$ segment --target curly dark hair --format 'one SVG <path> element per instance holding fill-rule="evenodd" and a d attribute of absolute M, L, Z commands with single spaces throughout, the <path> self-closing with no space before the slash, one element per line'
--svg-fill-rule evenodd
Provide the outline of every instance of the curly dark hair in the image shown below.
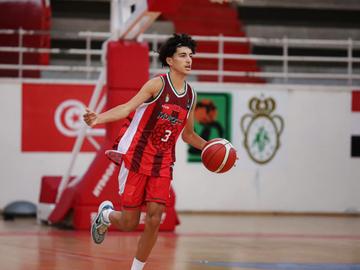
<path fill-rule="evenodd" d="M 196 46 L 196 42 L 188 35 L 184 33 L 180 34 L 178 34 L 174 33 L 173 36 L 166 40 L 166 42 L 160 47 L 159 52 L 159 59 L 163 66 L 169 66 L 165 59 L 168 57 L 172 57 L 176 51 L 177 47 L 187 47 L 192 50 L 192 53 L 195 54 Z"/>

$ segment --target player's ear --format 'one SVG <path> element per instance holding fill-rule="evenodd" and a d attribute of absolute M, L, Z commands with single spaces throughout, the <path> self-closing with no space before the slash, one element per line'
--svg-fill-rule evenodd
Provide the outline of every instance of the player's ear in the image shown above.
<path fill-rule="evenodd" d="M 168 57 L 167 56 L 166 61 L 169 66 L 172 66 L 173 62 L 173 61 L 172 57 Z"/>

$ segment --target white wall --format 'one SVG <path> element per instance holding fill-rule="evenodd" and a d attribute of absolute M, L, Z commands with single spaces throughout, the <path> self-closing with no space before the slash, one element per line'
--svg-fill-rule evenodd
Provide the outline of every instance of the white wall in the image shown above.
<path fill-rule="evenodd" d="M 225 174 L 208 173 L 202 164 L 187 163 L 187 149 L 185 143 L 179 142 L 177 148 L 177 161 L 173 183 L 177 194 L 177 210 L 254 211 L 331 212 L 360 211 L 360 159 L 350 159 L 351 117 L 351 89 L 328 87 L 256 85 L 225 85 L 193 83 L 197 91 L 224 91 L 232 94 L 233 102 L 241 102 L 253 94 L 262 94 L 279 97 L 280 102 L 278 108 L 285 120 L 285 130 L 281 137 L 282 146 L 272 162 L 264 166 L 257 165 L 250 160 L 242 145 L 242 138 L 233 138 L 233 142 L 239 153 L 239 159 L 237 167 Z M 0 81 L 0 110 L 2 117 L 0 140 L 1 149 L 0 154 L 0 208 L 13 201 L 20 200 L 38 201 L 41 176 L 46 175 L 62 175 L 69 164 L 71 154 L 63 153 L 21 153 L 21 84 L 17 82 Z M 90 154 L 81 154 L 73 173 L 82 174 L 94 155 Z M 237 119 L 246 108 L 233 105 L 233 135 L 238 127 Z"/>
<path fill-rule="evenodd" d="M 177 208 L 183 210 L 253 211 L 325 212 L 335 212 L 360 211 L 360 159 L 350 159 L 351 114 L 351 92 L 345 88 L 298 86 L 276 86 L 272 85 L 262 86 L 248 86 L 230 85 L 226 86 L 199 84 L 193 84 L 198 92 L 205 91 L 224 91 L 232 93 L 236 98 L 247 97 L 249 92 L 274 96 L 280 96 L 280 100 L 285 100 L 287 104 L 282 104 L 285 121 L 285 129 L 281 138 L 282 144 L 278 154 L 270 164 L 261 166 L 251 162 L 242 145 L 242 138 L 237 138 L 233 136 L 232 141 L 239 153 L 240 158 L 237 167 L 228 173 L 219 175 L 207 172 L 203 167 L 186 163 L 186 147 L 183 143 L 178 145 L 178 159 L 175 171 L 175 179 L 174 184 L 178 197 Z M 235 107 L 233 111 L 233 116 L 243 108 Z M 233 131 L 238 128 L 234 122 Z"/>

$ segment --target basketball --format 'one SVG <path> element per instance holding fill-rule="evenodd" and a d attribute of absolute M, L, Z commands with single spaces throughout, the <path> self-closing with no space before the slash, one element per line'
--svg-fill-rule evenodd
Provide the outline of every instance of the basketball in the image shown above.
<path fill-rule="evenodd" d="M 236 151 L 231 143 L 225 139 L 219 138 L 209 140 L 203 149 L 201 155 L 202 162 L 207 169 L 213 172 L 218 173 L 223 173 L 231 169 L 234 165 L 237 158 Z"/>

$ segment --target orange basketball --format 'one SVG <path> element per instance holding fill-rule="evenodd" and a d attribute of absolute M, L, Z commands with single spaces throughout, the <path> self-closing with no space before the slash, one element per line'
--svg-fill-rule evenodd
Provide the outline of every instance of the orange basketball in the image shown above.
<path fill-rule="evenodd" d="M 237 158 L 236 151 L 232 144 L 228 141 L 224 139 L 220 138 L 216 138 L 209 141 L 208 142 L 203 149 L 201 155 L 202 162 L 207 169 L 213 172 L 218 173 L 223 173 L 227 171 L 233 167 Z"/>

